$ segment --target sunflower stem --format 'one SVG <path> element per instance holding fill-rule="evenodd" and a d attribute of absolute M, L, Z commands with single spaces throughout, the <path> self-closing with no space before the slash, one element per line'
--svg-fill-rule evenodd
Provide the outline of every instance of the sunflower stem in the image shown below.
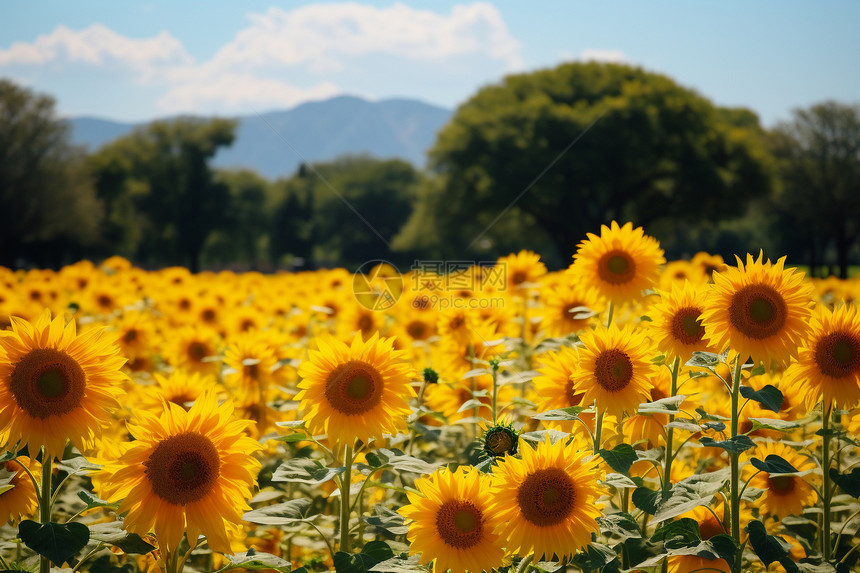
<path fill-rule="evenodd" d="M 341 477 L 340 483 L 341 487 L 341 498 L 340 533 L 340 550 L 349 554 L 350 548 L 349 526 L 350 508 L 350 496 L 351 474 L 353 455 L 353 445 L 349 444 L 345 446 L 344 461 L 345 470 Z"/>
<path fill-rule="evenodd" d="M 831 499 L 832 495 L 831 491 L 832 485 L 829 473 L 831 463 L 830 456 L 830 437 L 829 433 L 830 427 L 831 405 L 822 400 L 822 437 L 823 441 L 822 454 L 823 488 L 823 527 L 822 531 L 824 560 L 829 562 L 832 557 L 831 534 Z"/>
<path fill-rule="evenodd" d="M 602 432 L 603 420 L 605 411 L 601 411 L 597 413 L 595 425 L 594 444 L 593 452 L 596 456 L 602 444 Z"/>
<path fill-rule="evenodd" d="M 662 499 L 668 499 L 671 486 L 671 469 L 674 456 L 673 447 L 673 440 L 674 434 L 671 424 L 674 420 L 674 414 L 669 414 L 669 425 L 666 430 L 666 440 L 665 463 L 663 477 Z M 680 361 L 677 355 L 673 362 L 671 374 L 671 386 L 670 397 L 674 397 L 677 393 L 677 384 Z"/>
<path fill-rule="evenodd" d="M 740 545 L 740 491 L 739 452 L 730 452 L 731 474 L 731 534 L 736 543 Z M 738 436 L 739 418 L 738 408 L 740 392 L 740 382 L 743 362 L 738 354 L 732 379 L 731 406 L 731 436 L 733 440 Z M 737 552 L 733 569 L 736 573 L 741 571 L 742 556 L 741 552 Z"/>
<path fill-rule="evenodd" d="M 41 484 L 40 507 L 40 523 L 48 523 L 51 521 L 52 497 L 51 487 L 52 469 L 52 457 L 48 454 L 47 449 L 43 449 L 42 475 Z M 40 558 L 40 573 L 49 573 L 51 564 L 48 557 L 42 555 Z"/>
<path fill-rule="evenodd" d="M 608 308 L 607 325 L 606 323 L 607 329 L 610 325 L 611 326 L 613 318 L 614 312 L 614 302 L 610 300 Z"/>
<path fill-rule="evenodd" d="M 498 375 L 498 363 L 494 362 L 492 364 L 492 378 L 493 382 L 492 393 L 492 421 L 495 426 L 497 419 L 497 403 L 498 385 L 497 381 Z"/>

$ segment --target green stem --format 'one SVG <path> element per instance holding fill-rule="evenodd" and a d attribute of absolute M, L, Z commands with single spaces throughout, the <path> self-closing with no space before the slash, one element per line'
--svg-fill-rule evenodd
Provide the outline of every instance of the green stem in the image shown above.
<path fill-rule="evenodd" d="M 671 486 L 671 469 L 674 457 L 673 446 L 674 433 L 673 428 L 670 426 L 667 428 L 666 439 L 665 464 L 663 474 L 663 478 L 662 499 L 668 499 Z M 677 383 L 680 363 L 679 356 L 674 358 L 671 374 L 671 382 L 670 397 L 674 397 L 677 393 Z M 669 418 L 670 424 L 674 421 L 674 415 L 670 413 Z"/>
<path fill-rule="evenodd" d="M 730 452 L 731 472 L 731 535 L 740 546 L 740 489 L 739 452 Z M 731 402 L 732 406 L 731 427 L 731 436 L 734 440 L 738 435 L 739 419 L 738 410 L 740 391 L 740 383 L 743 363 L 739 354 L 736 362 L 732 380 Z M 733 570 L 739 573 L 741 569 L 742 557 L 741 552 L 737 552 Z"/>
<path fill-rule="evenodd" d="M 612 323 L 614 312 L 614 302 L 610 300 L 608 308 L 607 325 L 606 323 L 607 329 Z"/>
<path fill-rule="evenodd" d="M 605 411 L 600 411 L 596 417 L 596 421 L 594 439 L 594 446 L 593 451 L 596 456 L 598 451 L 601 447 L 602 443 L 602 432 L 603 420 Z"/>
<path fill-rule="evenodd" d="M 529 555 L 522 560 L 519 565 L 517 569 L 517 573 L 525 573 L 532 562 L 534 555 Z"/>
<path fill-rule="evenodd" d="M 823 550 L 824 560 L 829 562 L 832 557 L 831 534 L 831 509 L 832 485 L 829 473 L 831 463 L 830 456 L 830 438 L 829 433 L 830 425 L 831 405 L 822 401 L 822 431 L 823 437 L 822 460 L 823 482 Z"/>
<path fill-rule="evenodd" d="M 40 506 L 40 523 L 48 523 L 51 521 L 52 497 L 51 487 L 52 475 L 52 458 L 43 448 L 42 478 L 41 483 Z M 40 573 L 49 573 L 51 564 L 49 559 L 43 555 L 40 558 Z"/>
<path fill-rule="evenodd" d="M 493 385 L 492 390 L 492 402 L 491 406 L 492 412 L 492 420 L 494 426 L 497 420 L 497 400 L 498 386 L 497 382 L 498 372 L 498 367 L 497 365 L 493 367 L 492 374 Z"/>
<path fill-rule="evenodd" d="M 340 551 L 349 553 L 350 549 L 349 524 L 350 510 L 350 502 L 351 473 L 353 457 L 353 444 L 345 445 L 344 463 L 345 469 L 340 481 L 341 485 L 341 498 L 340 533 Z"/>

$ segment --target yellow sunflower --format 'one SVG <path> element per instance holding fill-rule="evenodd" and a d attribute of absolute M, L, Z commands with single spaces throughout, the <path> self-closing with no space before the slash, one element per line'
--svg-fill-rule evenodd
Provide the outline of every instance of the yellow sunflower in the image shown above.
<path fill-rule="evenodd" d="M 636 413 L 638 405 L 649 400 L 654 366 L 650 361 L 652 352 L 644 333 L 635 333 L 629 325 L 622 329 L 613 324 L 608 328 L 601 326 L 581 337 L 585 346 L 579 352 L 580 359 L 579 366 L 573 375 L 574 379 L 574 387 L 583 392 L 582 404 L 586 406 L 594 403 L 599 412 L 605 412 L 621 420 L 625 411 L 630 414 Z"/>
<path fill-rule="evenodd" d="M 696 287 L 685 281 L 683 285 L 673 284 L 670 291 L 661 292 L 661 301 L 650 308 L 651 323 L 649 323 L 652 337 L 658 349 L 666 354 L 667 363 L 671 364 L 675 357 L 679 358 L 681 364 L 685 364 L 692 356 L 693 351 L 710 351 L 708 344 L 704 338 L 705 330 L 699 317 L 705 308 L 706 291 Z"/>
<path fill-rule="evenodd" d="M 546 266 L 540 260 L 540 255 L 531 251 L 523 250 L 518 253 L 499 258 L 497 262 L 497 266 L 505 275 L 505 287 L 514 292 L 524 287 L 538 282 L 547 272 Z"/>
<path fill-rule="evenodd" d="M 598 306 L 599 295 L 595 289 L 583 283 L 560 283 L 542 293 L 543 305 L 541 326 L 548 337 L 559 337 L 580 331 L 588 326 L 592 320 L 588 312 L 582 311 L 572 312 L 575 308 L 584 307 L 595 313 L 603 309 Z"/>
<path fill-rule="evenodd" d="M 705 558 L 693 555 L 685 555 L 683 556 L 675 556 L 669 557 L 668 564 L 668 573 L 718 572 L 730 573 L 731 571 L 727 562 L 723 559 L 710 560 Z"/>
<path fill-rule="evenodd" d="M 35 516 L 38 502 L 36 489 L 32 481 L 23 468 L 24 466 L 31 472 L 38 484 L 41 477 L 41 464 L 36 460 L 24 456 L 20 456 L 15 459 L 5 462 L 1 468 L 5 471 L 0 472 L 7 478 L 12 475 L 9 485 L 14 486 L 10 490 L 0 493 L 0 525 L 10 521 L 19 521 L 22 517 Z"/>
<path fill-rule="evenodd" d="M 448 571 L 455 573 L 490 571 L 502 565 L 505 552 L 497 531 L 501 524 L 499 517 L 490 507 L 489 494 L 490 476 L 482 473 L 473 467 L 467 468 L 462 467 L 454 471 L 441 468 L 429 476 L 418 479 L 414 484 L 419 493 L 408 491 L 409 505 L 402 507 L 399 511 L 410 523 L 407 537 L 410 542 L 410 554 L 421 553 L 420 563 L 425 564 L 433 561 L 433 571 L 441 573 Z"/>
<path fill-rule="evenodd" d="M 375 334 L 365 342 L 358 333 L 349 346 L 339 341 L 316 339 L 318 350 L 309 352 L 309 358 L 299 366 L 300 391 L 296 396 L 308 427 L 315 434 L 327 434 L 331 442 L 342 445 L 352 445 L 357 438 L 367 443 L 372 437 L 381 438 L 384 431 L 395 435 L 397 430 L 405 428 L 405 419 L 412 412 L 407 401 L 416 394 L 410 384 L 411 366 L 402 362 L 402 353 L 393 349 L 393 339 L 379 338 Z"/>
<path fill-rule="evenodd" d="M 100 496 L 114 502 L 122 500 L 119 513 L 128 512 L 122 526 L 129 531 L 142 535 L 154 530 L 160 547 L 168 552 L 175 551 L 186 532 L 189 543 L 196 546 L 199 535 L 203 534 L 214 551 L 232 554 L 225 524 L 240 524 L 254 485 L 260 464 L 252 455 L 261 448 L 259 443 L 245 435 L 245 429 L 254 422 L 232 419 L 233 407 L 230 401 L 218 405 L 215 395 L 207 391 L 187 412 L 176 404 L 169 404 L 158 417 L 144 411 L 139 412 L 136 425 L 129 425 L 129 431 L 136 440 L 127 445 L 121 457 L 100 471 Z"/>
<path fill-rule="evenodd" d="M 823 399 L 828 406 L 835 400 L 840 407 L 851 408 L 860 404 L 860 320 L 854 306 L 844 305 L 833 311 L 821 306 L 810 321 L 810 333 L 798 352 L 798 359 L 790 365 L 784 374 L 782 382 L 794 389 L 810 411 Z"/>
<path fill-rule="evenodd" d="M 812 287 L 803 281 L 804 275 L 794 269 L 784 269 L 785 256 L 773 264 L 760 253 L 756 260 L 748 254 L 745 264 L 737 257 L 737 267 L 729 267 L 724 273 L 713 273 L 714 283 L 701 319 L 705 327 L 705 337 L 719 353 L 730 347 L 738 352 L 743 362 L 750 356 L 756 364 L 763 360 L 768 367 L 772 361 L 783 363 L 796 354 L 796 349 L 808 331 L 809 307 Z"/>
<path fill-rule="evenodd" d="M 578 351 L 573 347 L 561 346 L 557 352 L 550 352 L 540 357 L 540 367 L 536 370 L 540 375 L 533 378 L 536 406 L 536 411 L 541 412 L 581 405 L 584 393 L 576 388 L 572 376 L 576 371 L 579 360 Z M 555 421 L 543 420 L 543 424 L 548 428 L 569 432 L 575 432 L 578 424 L 574 421 Z M 594 431 L 594 414 L 584 413 L 578 416 Z"/>
<path fill-rule="evenodd" d="M 570 556 L 591 541 L 591 534 L 599 532 L 596 518 L 602 514 L 595 501 L 604 493 L 596 483 L 601 476 L 595 459 L 586 460 L 585 454 L 577 450 L 578 442 L 567 443 L 561 439 L 553 445 L 548 439 L 534 447 L 521 440 L 522 460 L 506 455 L 494 470 L 491 494 L 492 501 L 491 510 L 497 513 L 502 522 L 497 531 L 507 542 L 508 550 L 524 556 L 534 553 L 535 561 Z"/>
<path fill-rule="evenodd" d="M 759 472 L 749 482 L 750 487 L 763 489 L 765 493 L 755 502 L 762 516 L 772 516 L 781 519 L 789 515 L 801 515 L 806 507 L 815 507 L 817 499 L 816 491 L 803 478 L 795 475 L 772 475 L 766 472 Z M 813 469 L 817 466 L 814 461 L 802 455 L 785 444 L 776 442 L 759 442 L 756 448 L 746 452 L 749 457 L 765 461 L 768 455 L 778 455 L 800 472 Z M 757 471 L 751 464 L 744 467 L 745 480 L 749 478 Z"/>
<path fill-rule="evenodd" d="M 126 375 L 120 371 L 126 360 L 119 356 L 112 337 L 104 335 L 102 328 L 95 328 L 77 337 L 74 320 L 66 324 L 60 315 L 52 321 L 49 310 L 45 310 L 33 324 L 16 317 L 12 317 L 12 332 L 0 337 L 0 429 L 7 429 L 10 442 L 20 442 L 19 447 L 29 444 L 29 451 L 35 453 L 43 445 L 50 456 L 61 454 L 68 438 L 81 451 L 87 449 L 110 421 L 108 410 L 116 409 Z"/>
<path fill-rule="evenodd" d="M 181 407 L 187 411 L 190 407 L 189 404 L 194 402 L 206 391 L 214 387 L 215 383 L 213 378 L 197 373 L 191 373 L 181 370 L 175 370 L 165 377 L 159 374 L 154 374 L 155 385 L 140 387 L 141 395 L 141 404 L 148 412 L 159 412 L 165 407 L 165 403 L 171 403 Z"/>
<path fill-rule="evenodd" d="M 595 286 L 601 295 L 614 302 L 621 303 L 639 298 L 642 291 L 653 287 L 658 282 L 660 265 L 666 262 L 657 240 L 645 234 L 641 226 L 634 229 L 632 223 L 628 222 L 621 228 L 614 220 L 609 227 L 602 225 L 600 236 L 589 233 L 587 239 L 579 244 L 574 260 L 569 272 L 581 282 Z"/>

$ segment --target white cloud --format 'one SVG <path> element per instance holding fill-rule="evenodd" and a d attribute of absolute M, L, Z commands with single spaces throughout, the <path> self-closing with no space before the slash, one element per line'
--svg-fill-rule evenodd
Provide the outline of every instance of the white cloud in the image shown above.
<path fill-rule="evenodd" d="M 164 31 L 151 38 L 137 39 L 123 36 L 100 24 L 96 23 L 78 32 L 61 25 L 49 34 L 40 36 L 32 43 L 20 42 L 13 43 L 7 50 L 0 49 L 0 66 L 38 66 L 53 62 L 77 63 L 98 66 L 116 64 L 129 67 L 138 73 L 141 79 L 147 79 L 159 67 L 191 63 L 191 59 L 180 41 Z"/>
<path fill-rule="evenodd" d="M 159 109 L 168 112 L 193 111 L 199 113 L 215 112 L 226 113 L 237 111 L 247 111 L 249 105 L 255 108 L 280 108 L 291 107 L 303 102 L 324 99 L 340 94 L 341 90 L 331 82 L 324 82 L 307 89 L 294 86 L 282 81 L 255 77 L 250 75 L 223 74 L 213 78 L 204 78 L 188 81 L 172 88 L 157 103 Z"/>
<path fill-rule="evenodd" d="M 582 61 L 591 61 L 613 63 L 622 63 L 629 62 L 628 58 L 622 51 L 617 50 L 584 49 L 577 58 Z"/>
<path fill-rule="evenodd" d="M 29 43 L 20 41 L 0 51 L 0 67 L 36 67 L 52 64 L 119 68 L 133 72 L 136 82 L 165 87 L 166 92 L 156 105 L 167 113 L 186 112 L 238 110 L 245 106 L 285 106 L 335 95 L 341 91 L 332 81 L 334 72 L 361 64 L 363 58 L 380 55 L 395 58 L 410 65 L 460 63 L 465 59 L 483 68 L 475 71 L 476 76 L 495 66 L 504 72 L 522 69 L 519 43 L 509 32 L 497 8 L 488 2 L 455 5 L 448 14 L 413 8 L 401 2 L 382 8 L 348 2 L 333 4 L 313 4 L 289 10 L 273 7 L 261 13 L 248 14 L 248 24 L 208 60 L 197 61 L 189 55 L 180 41 L 166 31 L 149 38 L 131 39 L 97 23 L 78 31 L 61 26 Z"/>

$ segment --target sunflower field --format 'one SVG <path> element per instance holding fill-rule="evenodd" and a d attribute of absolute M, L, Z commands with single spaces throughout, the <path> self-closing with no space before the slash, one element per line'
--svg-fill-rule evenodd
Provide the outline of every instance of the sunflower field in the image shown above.
<path fill-rule="evenodd" d="M 0 438 L 2 444 L 0 566 L 5 570 L 109 573 L 254 570 L 290 572 L 538 572 L 853 571 L 860 556 L 860 375 L 860 318 L 856 313 L 860 280 L 815 280 L 760 253 L 728 261 L 701 252 L 689 261 L 666 261 L 659 242 L 631 224 L 612 223 L 581 241 L 569 269 L 549 273 L 537 254 L 525 251 L 485 264 L 448 265 L 436 260 L 404 273 L 380 261 L 355 274 L 342 269 L 292 273 L 191 273 L 181 266 L 148 272 L 119 257 L 52 270 L 0 271 Z"/>

